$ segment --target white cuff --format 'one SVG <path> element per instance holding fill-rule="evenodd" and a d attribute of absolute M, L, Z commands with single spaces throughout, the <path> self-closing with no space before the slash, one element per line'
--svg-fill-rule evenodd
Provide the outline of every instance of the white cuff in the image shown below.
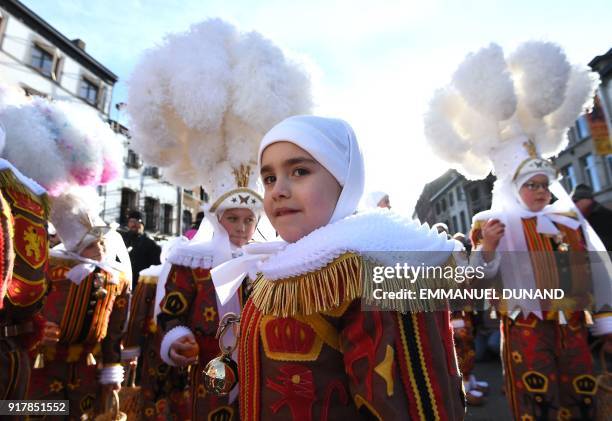
<path fill-rule="evenodd" d="M 100 384 L 106 385 L 107 384 L 122 384 L 124 377 L 124 370 L 122 364 L 117 364 L 111 366 L 102 368 L 100 371 L 99 380 Z"/>
<path fill-rule="evenodd" d="M 489 262 L 485 262 L 483 256 L 484 251 L 480 250 L 473 250 L 470 256 L 470 265 L 475 268 L 476 267 L 482 267 L 483 269 L 484 277 L 487 279 L 493 278 L 497 273 L 499 269 L 501 258 L 501 254 L 497 252 L 494 252 L 494 258 Z"/>
<path fill-rule="evenodd" d="M 454 329 L 463 328 L 465 327 L 465 321 L 462 319 L 452 319 L 451 321 L 451 325 Z"/>
<path fill-rule="evenodd" d="M 180 325 L 173 328 L 165 334 L 161 343 L 160 350 L 160 356 L 163 361 L 167 364 L 171 366 L 177 366 L 172 360 L 169 355 L 169 351 L 172 344 L 177 340 L 187 335 L 192 334 L 192 332 L 189 328 Z"/>
<path fill-rule="evenodd" d="M 121 350 L 121 360 L 123 361 L 127 361 L 132 360 L 140 356 L 141 352 L 141 348 L 137 346 L 136 347 L 132 347 L 126 348 Z"/>
<path fill-rule="evenodd" d="M 602 317 L 598 317 L 594 318 L 594 324 L 590 328 L 591 333 L 595 336 L 603 336 L 612 333 L 612 316 L 606 316 Z"/>

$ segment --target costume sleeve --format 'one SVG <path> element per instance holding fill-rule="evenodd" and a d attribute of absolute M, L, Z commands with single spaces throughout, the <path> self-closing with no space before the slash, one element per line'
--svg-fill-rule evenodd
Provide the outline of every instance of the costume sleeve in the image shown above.
<path fill-rule="evenodd" d="M 149 276 L 140 276 L 139 281 L 131 297 L 130 308 L 127 331 L 124 337 L 122 355 L 122 359 L 129 360 L 139 356 L 144 338 L 151 333 L 153 308 L 154 304 L 156 283 L 157 278 Z"/>
<path fill-rule="evenodd" d="M 102 350 L 102 359 L 105 367 L 120 363 L 121 359 L 121 341 L 124 335 L 124 330 L 128 315 L 129 308 L 129 295 L 130 297 L 129 286 L 130 281 L 126 278 L 122 277 L 118 286 L 119 292 L 113 303 L 108 323 L 107 333 L 101 344 Z"/>
<path fill-rule="evenodd" d="M 165 294 L 160 304 L 161 311 L 158 316 L 158 325 L 164 333 L 180 325 L 188 326 L 189 311 L 197 293 L 191 269 L 183 266 L 173 265 L 169 272 L 165 288 Z"/>
<path fill-rule="evenodd" d="M 405 315 L 389 311 L 363 311 L 359 300 L 355 300 L 344 314 L 342 327 L 340 331 L 340 348 L 343 352 L 345 369 L 350 382 L 350 394 L 360 413 L 367 419 L 402 419 L 407 418 L 419 420 L 440 419 L 457 419 L 464 412 L 461 381 L 455 360 L 448 312 L 412 313 Z"/>
<path fill-rule="evenodd" d="M 172 343 L 176 340 L 192 332 L 189 327 L 189 322 L 190 310 L 196 297 L 197 291 L 191 269 L 183 266 L 173 265 L 168 276 L 165 288 L 166 293 L 160 304 L 161 310 L 157 318 L 157 325 L 161 330 L 163 338 L 160 348 L 160 358 L 170 365 L 174 365 L 172 361 L 168 356 L 168 352 Z"/>

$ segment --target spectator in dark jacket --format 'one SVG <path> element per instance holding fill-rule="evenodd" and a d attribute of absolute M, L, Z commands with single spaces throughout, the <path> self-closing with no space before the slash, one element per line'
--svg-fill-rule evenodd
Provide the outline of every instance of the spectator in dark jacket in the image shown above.
<path fill-rule="evenodd" d="M 142 221 L 142 214 L 138 211 L 131 211 L 128 216 L 128 230 L 123 236 L 126 247 L 129 253 L 132 267 L 132 291 L 136 286 L 140 271 L 154 265 L 160 264 L 161 247 L 151 238 L 144 232 L 144 225 Z"/>
<path fill-rule="evenodd" d="M 587 220 L 597 234 L 601 239 L 608 251 L 612 251 L 612 211 L 599 203 L 593 199 L 593 191 L 591 187 L 585 184 L 578 184 L 572 193 L 572 198 L 576 206 Z"/>

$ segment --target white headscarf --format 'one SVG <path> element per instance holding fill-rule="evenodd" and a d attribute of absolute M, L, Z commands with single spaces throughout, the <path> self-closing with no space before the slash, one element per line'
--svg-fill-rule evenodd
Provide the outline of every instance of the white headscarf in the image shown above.
<path fill-rule="evenodd" d="M 309 153 L 336 178 L 342 189 L 334 211 L 328 224 L 339 221 L 355 213 L 364 191 L 365 174 L 363 157 L 352 128 L 344 120 L 305 115 L 300 115 L 287 118 L 275 126 L 265 135 L 260 144 L 258 162 L 260 168 L 263 151 L 270 145 L 277 142 L 285 141 L 295 144 Z M 287 243 L 282 240 L 244 247 L 247 255 L 212 269 L 212 278 L 220 298 L 221 304 L 226 303 L 239 287 L 239 281 L 247 274 L 255 274 L 262 260 L 286 247 Z"/>
<path fill-rule="evenodd" d="M 352 214 L 356 211 L 364 190 L 365 174 L 363 157 L 354 133 L 349 124 L 342 120 L 308 115 L 298 115 L 286 119 L 274 126 L 263 138 L 260 145 L 258 162 L 261 168 L 261 158 L 264 150 L 271 144 L 282 141 L 293 143 L 306 151 L 311 155 L 334 176 L 342 188 L 338 201 L 329 223 L 334 223 Z"/>

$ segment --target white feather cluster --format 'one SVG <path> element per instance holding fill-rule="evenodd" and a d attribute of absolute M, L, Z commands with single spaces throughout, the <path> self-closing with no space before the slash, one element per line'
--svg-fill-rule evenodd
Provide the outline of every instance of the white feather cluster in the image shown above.
<path fill-rule="evenodd" d="M 38 97 L 30 99 L 17 95 L 9 88 L 0 88 L 0 121 L 6 133 L 6 142 L 1 155 L 27 176 L 33 179 L 46 188 L 51 195 L 57 195 L 71 186 L 96 186 L 110 181 L 118 176 L 122 163 L 122 147 L 121 140 L 96 112 L 86 105 L 62 101 L 52 101 Z M 10 94 L 2 96 L 3 91 Z"/>
<path fill-rule="evenodd" d="M 581 114 L 592 107 L 594 94 L 599 82 L 599 76 L 587 68 L 569 64 L 563 51 L 558 45 L 546 42 L 530 41 L 521 45 L 509 57 L 504 57 L 501 47 L 494 44 L 468 55 L 453 76 L 452 83 L 434 94 L 425 117 L 425 135 L 435 153 L 469 178 L 476 179 L 485 177 L 493 168 L 492 158 L 496 151 L 509 150 L 507 143 L 517 139 L 531 138 L 541 156 L 550 157 L 561 151 L 567 144 L 567 130 Z"/>
<path fill-rule="evenodd" d="M 164 177 L 175 183 L 189 188 L 198 185 L 204 185 L 210 190 L 223 191 L 216 184 L 227 184 L 236 187 L 231 171 L 242 164 L 249 165 L 255 171 L 258 145 L 263 135 L 275 124 L 289 116 L 308 112 L 312 105 L 309 77 L 301 67 L 287 58 L 280 49 L 256 32 L 242 33 L 231 25 L 219 19 L 212 19 L 192 26 L 188 32 L 168 36 L 162 44 L 146 52 L 137 65 L 129 82 L 128 109 L 131 120 L 132 148 L 151 164 L 164 168 Z"/>

